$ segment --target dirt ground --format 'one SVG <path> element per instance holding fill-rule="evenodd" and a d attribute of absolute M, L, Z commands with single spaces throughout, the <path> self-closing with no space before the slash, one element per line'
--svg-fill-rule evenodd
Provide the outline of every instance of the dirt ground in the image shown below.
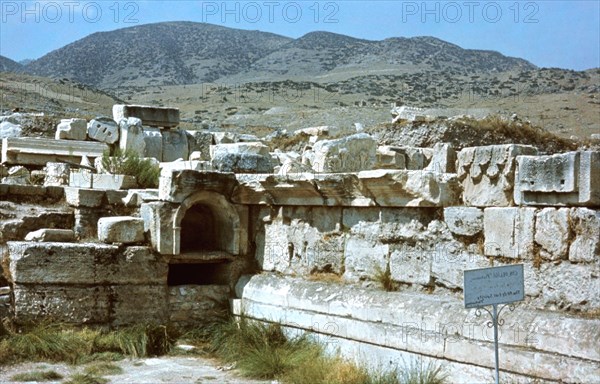
<path fill-rule="evenodd" d="M 167 356 L 156 358 L 130 359 L 114 362 L 124 370 L 120 375 L 103 376 L 113 384 L 158 384 L 162 383 L 177 384 L 272 384 L 277 382 L 251 380 L 242 378 L 235 370 L 219 367 L 218 363 L 209 359 L 187 356 Z M 59 384 L 67 380 L 74 374 L 83 372 L 86 366 L 73 366 L 65 364 L 43 363 L 27 363 L 11 366 L 0 366 L 0 384 L 19 383 L 10 379 L 16 374 L 39 370 L 52 370 L 62 375 L 64 379 L 57 381 L 45 381 L 46 384 Z"/>

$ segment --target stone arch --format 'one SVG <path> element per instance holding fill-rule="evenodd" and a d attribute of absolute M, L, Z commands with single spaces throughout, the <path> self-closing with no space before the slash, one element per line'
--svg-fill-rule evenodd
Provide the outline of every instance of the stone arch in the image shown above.
<path fill-rule="evenodd" d="M 173 253 L 177 255 L 184 251 L 189 251 L 195 240 L 199 251 L 224 251 L 234 255 L 240 255 L 242 248 L 242 237 L 243 229 L 238 210 L 221 194 L 209 191 L 198 191 L 184 200 L 176 211 L 173 224 Z M 191 241 L 184 237 L 182 250 L 182 232 L 185 237 L 189 233 L 187 229 L 182 231 L 182 224 L 199 223 L 198 229 L 206 232 L 199 234 L 197 239 Z M 190 215 L 198 216 L 190 219 Z M 202 219 L 206 221 L 201 223 Z"/>

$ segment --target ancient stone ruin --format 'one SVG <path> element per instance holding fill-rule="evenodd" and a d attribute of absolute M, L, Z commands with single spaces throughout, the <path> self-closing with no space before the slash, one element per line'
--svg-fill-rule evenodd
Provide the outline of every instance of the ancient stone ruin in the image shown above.
<path fill-rule="evenodd" d="M 501 336 L 501 368 L 506 378 L 564 382 L 591 382 L 600 377 L 600 263 L 600 151 L 584 151 L 545 155 L 532 146 L 507 144 L 457 149 L 442 142 L 432 148 L 381 146 L 366 132 L 329 140 L 322 129 L 309 129 L 307 135 L 315 137 L 301 154 L 273 152 L 261 141 L 240 142 L 225 133 L 180 130 L 178 109 L 115 105 L 112 118 L 62 120 L 57 129 L 56 140 L 5 138 L 2 144 L 3 181 L 0 185 L 0 240 L 5 281 L 0 281 L 0 310 L 17 324 L 50 319 L 66 323 L 117 326 L 144 321 L 183 326 L 207 322 L 226 311 L 314 333 L 331 348 L 377 368 L 415 357 L 445 362 L 452 383 L 490 382 L 493 366 L 493 337 L 484 317 L 464 308 L 462 297 L 464 269 L 524 263 L 526 300 L 506 314 Z M 159 189 L 135 189 L 128 178 L 102 172 L 99 160 L 110 145 L 156 159 L 161 168 Z M 43 166 L 44 185 L 26 184 Z M 380 288 L 381 279 L 389 279 L 391 293 Z M 420 117 L 418 109 L 398 111 Z"/>

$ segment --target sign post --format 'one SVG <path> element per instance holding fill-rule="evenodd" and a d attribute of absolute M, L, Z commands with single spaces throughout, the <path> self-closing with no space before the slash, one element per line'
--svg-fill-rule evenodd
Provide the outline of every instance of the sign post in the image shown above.
<path fill-rule="evenodd" d="M 499 320 L 500 314 L 504 308 L 508 307 L 510 311 L 514 310 L 514 302 L 520 301 L 524 300 L 524 279 L 523 264 L 515 264 L 506 266 L 466 270 L 464 272 L 464 302 L 465 308 L 476 308 L 476 316 L 481 316 L 481 309 L 485 310 L 491 316 L 492 320 L 487 325 L 494 328 L 495 370 L 495 383 L 499 384 L 498 330 L 498 326 L 504 325 L 504 320 Z M 490 305 L 492 306 L 492 311 L 485 307 Z M 498 304 L 505 304 L 498 309 Z"/>

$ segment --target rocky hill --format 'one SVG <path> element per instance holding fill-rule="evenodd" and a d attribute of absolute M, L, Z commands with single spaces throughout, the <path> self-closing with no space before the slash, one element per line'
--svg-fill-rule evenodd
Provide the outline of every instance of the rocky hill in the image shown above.
<path fill-rule="evenodd" d="M 23 66 L 17 62 L 14 61 L 6 57 L 0 55 L 0 72 L 20 72 L 23 70 Z"/>
<path fill-rule="evenodd" d="M 167 22 L 120 29 L 115 31 L 95 33 L 48 54 L 28 65 L 26 70 L 32 74 L 55 77 L 66 77 L 82 83 L 105 88 L 113 88 L 118 86 L 186 84 L 213 81 L 223 76 L 236 73 L 248 67 L 255 61 L 285 45 L 290 39 L 285 37 L 263 32 L 237 30 L 203 23 L 181 22 Z"/>
<path fill-rule="evenodd" d="M 368 41 L 327 32 L 313 32 L 295 40 L 270 33 L 234 29 L 202 23 L 184 22 L 165 22 L 96 33 L 52 52 L 28 64 L 25 68 L 32 74 L 54 77 L 66 77 L 79 82 L 104 88 L 131 86 L 189 84 L 205 82 L 231 82 L 317 77 L 329 80 L 373 73 L 399 73 L 429 70 L 467 74 L 535 69 L 533 65 L 524 60 L 504 56 L 497 52 L 470 50 L 431 37 L 393 38 L 380 41 Z"/>

